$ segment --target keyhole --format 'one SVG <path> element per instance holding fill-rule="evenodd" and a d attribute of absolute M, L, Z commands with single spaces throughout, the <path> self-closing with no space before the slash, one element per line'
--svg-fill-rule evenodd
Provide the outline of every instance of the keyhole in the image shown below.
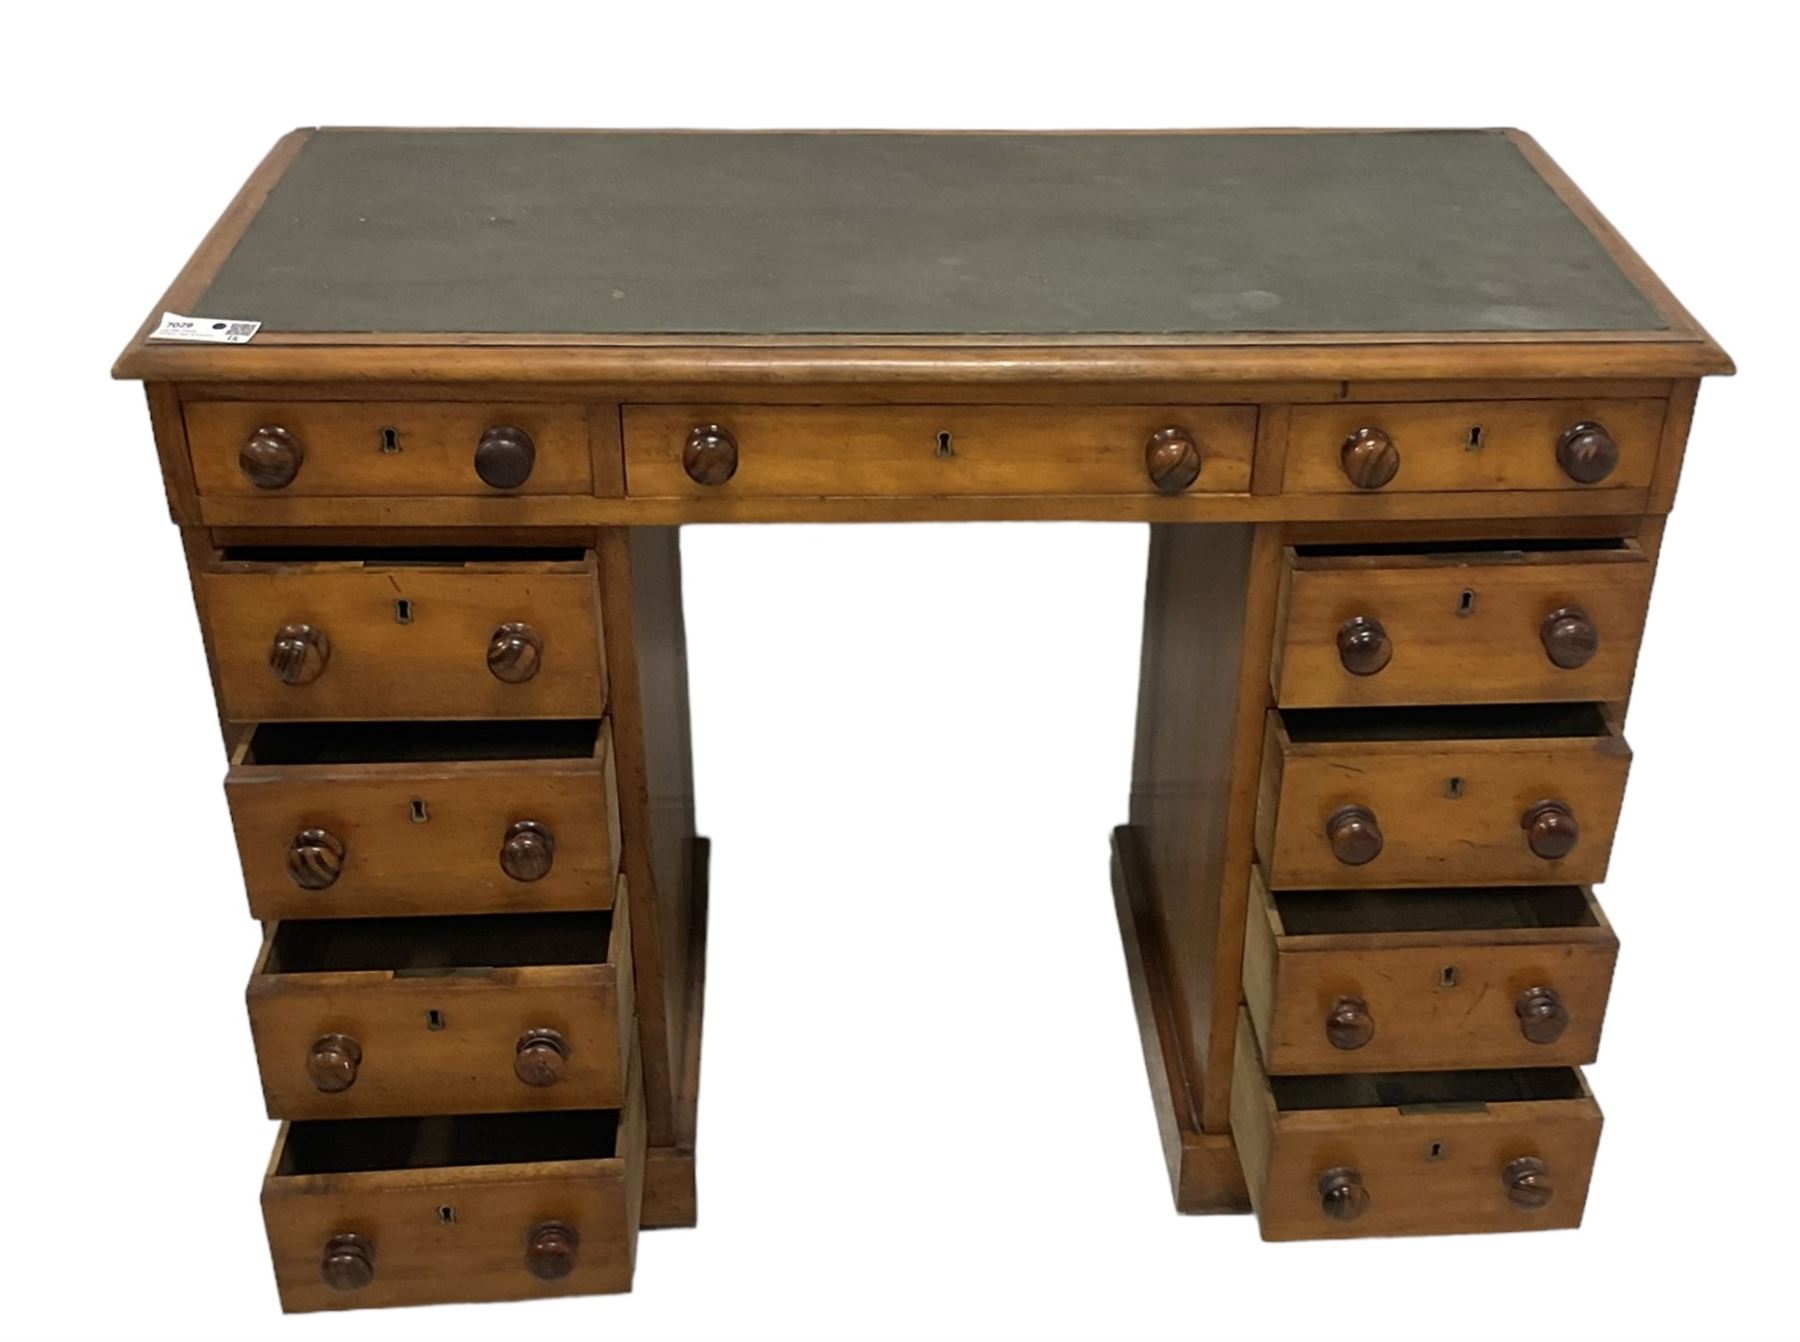
<path fill-rule="evenodd" d="M 1471 589 L 1463 589 L 1459 597 L 1456 613 L 1458 618 L 1465 618 L 1473 615 L 1476 593 Z"/>
<path fill-rule="evenodd" d="M 442 1225 L 453 1225 L 456 1221 L 456 1213 L 453 1207 L 445 1205 L 437 1207 L 437 1220 Z"/>
<path fill-rule="evenodd" d="M 400 451 L 399 436 L 396 429 L 389 427 L 385 427 L 380 430 L 380 451 L 385 454 L 394 454 Z"/>
<path fill-rule="evenodd" d="M 1464 794 L 1464 780 L 1460 777 L 1452 777 L 1446 782 L 1445 795 L 1448 799 L 1461 799 Z"/>
<path fill-rule="evenodd" d="M 1427 1159 L 1434 1161 L 1442 1158 L 1444 1151 L 1444 1147 L 1442 1141 L 1434 1141 L 1429 1145 Z"/>
<path fill-rule="evenodd" d="M 443 1012 L 438 1009 L 429 1009 L 426 1013 L 426 1021 L 428 1029 L 434 1031 L 440 1031 L 446 1028 L 446 1022 Z"/>
<path fill-rule="evenodd" d="M 954 453 L 952 434 L 948 431 L 939 431 L 936 436 L 936 455 L 940 458 L 952 457 Z"/>
<path fill-rule="evenodd" d="M 1483 428 L 1480 424 L 1472 426 L 1469 430 L 1466 441 L 1466 451 L 1480 451 L 1484 445 L 1484 433 Z"/>
<path fill-rule="evenodd" d="M 1459 981 L 1459 974 L 1456 966 L 1445 966 L 1440 973 L 1440 986 L 1444 988 L 1453 988 L 1457 986 Z"/>
<path fill-rule="evenodd" d="M 428 811 L 425 802 L 421 799 L 415 798 L 410 801 L 410 818 L 412 823 L 419 824 L 428 823 L 429 819 Z"/>
<path fill-rule="evenodd" d="M 394 616 L 398 624 L 407 625 L 413 621 L 413 604 L 409 599 L 401 598 L 394 601 Z"/>

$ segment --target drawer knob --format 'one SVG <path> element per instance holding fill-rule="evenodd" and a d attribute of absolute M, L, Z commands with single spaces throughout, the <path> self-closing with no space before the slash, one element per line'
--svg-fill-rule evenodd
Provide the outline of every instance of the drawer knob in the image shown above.
<path fill-rule="evenodd" d="M 1348 805 L 1333 813 L 1326 823 L 1326 832 L 1333 854 L 1340 863 L 1351 866 L 1364 865 L 1375 859 L 1382 852 L 1383 838 L 1375 815 L 1369 808 L 1359 805 Z"/>
<path fill-rule="evenodd" d="M 1380 621 L 1372 617 L 1358 615 L 1345 622 L 1337 633 L 1337 646 L 1341 662 L 1347 671 L 1356 676 L 1368 676 L 1376 674 L 1388 665 L 1392 656 L 1392 646 L 1384 626 Z"/>
<path fill-rule="evenodd" d="M 1148 439 L 1145 451 L 1146 468 L 1153 484 L 1159 492 L 1170 495 L 1179 494 L 1194 484 L 1201 472 L 1202 458 L 1200 445 L 1190 431 L 1177 425 L 1156 430 Z"/>
<path fill-rule="evenodd" d="M 552 868 L 555 851 L 555 843 L 552 831 L 540 822 L 525 820 L 514 823 L 508 828 L 500 853 L 500 865 L 507 876 L 519 882 L 532 882 L 542 879 Z"/>
<path fill-rule="evenodd" d="M 1370 1197 L 1360 1172 L 1352 1167 L 1341 1166 L 1328 1169 L 1319 1176 L 1317 1183 L 1322 1211 L 1329 1218 L 1342 1221 L 1352 1221 L 1361 1216 L 1368 1208 Z"/>
<path fill-rule="evenodd" d="M 240 449 L 239 460 L 240 470 L 254 487 L 265 490 L 273 490 L 285 487 L 295 479 L 304 462 L 305 452 L 300 439 L 289 430 L 280 426 L 270 425 L 257 428 L 247 437 Z"/>
<path fill-rule="evenodd" d="M 1552 1201 L 1554 1194 L 1548 1164 L 1538 1157 L 1525 1156 L 1514 1159 L 1506 1165 L 1502 1177 L 1510 1201 L 1520 1209 L 1533 1210 L 1544 1207 Z"/>
<path fill-rule="evenodd" d="M 1564 473 L 1577 483 L 1590 484 L 1606 479 L 1616 467 L 1619 459 L 1619 448 L 1615 440 L 1601 423 L 1583 420 L 1566 429 L 1559 438 L 1556 451 L 1557 460 Z"/>
<path fill-rule="evenodd" d="M 523 485 L 531 475 L 535 462 L 535 444 L 529 433 L 517 426 L 501 425 L 488 428 L 479 439 L 474 456 L 474 464 L 477 475 L 487 485 L 496 489 L 515 489 Z"/>
<path fill-rule="evenodd" d="M 1345 995 L 1337 998 L 1326 1019 L 1325 1028 L 1328 1041 L 1335 1048 L 1345 1051 L 1360 1049 L 1371 1041 L 1375 1032 L 1375 1024 L 1364 999 L 1359 996 Z"/>
<path fill-rule="evenodd" d="M 1366 490 L 1381 489 L 1394 478 L 1400 466 L 1400 454 L 1390 435 L 1380 428 L 1365 427 L 1355 430 L 1343 443 L 1340 455 L 1341 466 L 1346 476 L 1356 488 Z"/>
<path fill-rule="evenodd" d="M 330 659 L 330 643 L 323 630 L 304 622 L 283 625 L 274 636 L 269 655 L 270 670 L 279 681 L 290 686 L 306 685 L 314 681 L 322 674 Z"/>
<path fill-rule="evenodd" d="M 1521 826 L 1526 831 L 1528 844 L 1534 855 L 1547 860 L 1555 860 L 1565 857 L 1576 848 L 1579 837 L 1579 826 L 1570 807 L 1560 800 L 1543 800 L 1526 809 L 1521 819 Z"/>
<path fill-rule="evenodd" d="M 533 1029 L 520 1036 L 516 1043 L 514 1069 L 518 1079 L 528 1086 L 542 1088 L 557 1084 L 565 1078 L 570 1047 L 564 1036 L 554 1029 Z"/>
<path fill-rule="evenodd" d="M 307 1069 L 309 1077 L 316 1089 L 326 1093 L 338 1093 L 351 1088 L 355 1082 L 362 1059 L 360 1043 L 352 1036 L 334 1033 L 323 1036 L 313 1042 L 308 1054 Z"/>
<path fill-rule="evenodd" d="M 308 828 L 296 834 L 287 853 L 287 871 L 295 884 L 305 890 L 322 890 L 334 884 L 340 877 L 346 852 L 345 844 L 328 830 L 321 828 Z"/>
<path fill-rule="evenodd" d="M 1540 637 L 1549 660 L 1560 669 L 1576 669 L 1588 663 L 1598 651 L 1600 639 L 1597 628 L 1580 607 L 1570 606 L 1552 611 L 1544 620 L 1540 630 Z"/>
<path fill-rule="evenodd" d="M 691 429 L 683 451 L 683 466 L 690 478 L 701 485 L 716 486 L 729 481 L 737 471 L 739 451 L 737 441 L 729 429 L 717 424 L 701 424 Z"/>
<path fill-rule="evenodd" d="M 487 653 L 487 664 L 492 676 L 506 684 L 519 684 L 531 680 L 540 670 L 544 639 L 531 625 L 521 622 L 508 622 L 498 627 L 492 635 Z"/>
<path fill-rule="evenodd" d="M 1546 986 L 1531 986 L 1521 992 L 1515 1002 L 1515 1011 L 1519 1018 L 1521 1033 L 1530 1043 L 1544 1045 L 1554 1043 L 1563 1036 L 1570 1022 L 1569 1012 L 1554 989 Z"/>
<path fill-rule="evenodd" d="M 533 1226 L 528 1234 L 525 1261 L 528 1270 L 536 1277 L 548 1281 L 564 1278 L 572 1272 L 577 1264 L 579 1236 L 575 1228 L 561 1221 L 546 1221 Z"/>
<path fill-rule="evenodd" d="M 366 1287 L 374 1278 L 374 1247 L 372 1242 L 359 1234 L 345 1233 L 332 1236 L 325 1245 L 321 1265 L 321 1279 L 331 1289 L 337 1291 L 354 1291 Z"/>

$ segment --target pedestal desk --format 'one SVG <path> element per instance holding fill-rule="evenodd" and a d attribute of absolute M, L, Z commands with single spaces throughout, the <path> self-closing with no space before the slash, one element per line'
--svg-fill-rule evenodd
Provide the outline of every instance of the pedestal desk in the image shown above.
<path fill-rule="evenodd" d="M 1255 1210 L 1268 1239 L 1574 1227 L 1580 1220 L 1602 1116 L 1579 1068 L 1596 1057 L 1617 944 L 1597 898 L 1631 760 L 1623 729 L 1640 636 L 1701 378 L 1731 363 L 1536 143 L 1516 131 L 1145 134 L 751 134 L 320 130 L 281 139 L 230 206 L 114 369 L 145 384 L 171 512 L 181 531 L 225 737 L 227 794 L 252 914 L 266 931 L 246 994 L 269 1114 L 283 1121 L 262 1193 L 281 1304 L 295 1310 L 626 1290 L 641 1228 L 692 1225 L 709 852 L 695 831 L 678 539 L 683 523 L 1085 519 L 1150 525 L 1140 701 L 1128 822 L 1112 833 L 1112 887 L 1174 1201 L 1183 1212 Z"/>

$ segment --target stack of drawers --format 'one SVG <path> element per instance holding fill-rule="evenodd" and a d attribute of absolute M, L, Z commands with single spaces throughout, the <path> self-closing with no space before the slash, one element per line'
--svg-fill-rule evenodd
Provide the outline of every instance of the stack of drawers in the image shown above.
<path fill-rule="evenodd" d="M 1266 1239 L 1549 1228 L 1580 1223 L 1602 1117 L 1578 1067 L 1596 1057 L 1618 944 L 1590 886 L 1604 878 L 1630 759 L 1620 728 L 1644 620 L 1653 564 L 1635 540 L 1290 546 L 1283 560 L 1257 816 L 1230 1118 Z"/>
<path fill-rule="evenodd" d="M 225 547 L 194 557 L 195 586 L 231 750 L 227 792 L 251 908 L 266 930 L 247 993 L 267 1112 L 283 1122 L 263 1188 L 263 1209 L 283 1306 L 295 1310 L 628 1290 L 642 1205 L 646 1137 L 619 808 L 596 555 L 589 549 L 418 548 L 398 529 L 361 548 Z M 521 428 L 478 406 L 448 406 L 428 425 L 374 406 L 206 404 L 188 412 L 196 477 L 219 493 L 272 488 L 370 492 L 375 471 L 402 460 L 421 493 L 493 488 L 505 457 L 467 455 L 474 441 L 528 447 L 524 479 L 501 478 L 500 489 L 557 477 L 571 461 L 587 480 L 588 448 L 579 413 Z M 380 423 L 407 423 L 404 455 L 369 453 Z"/>

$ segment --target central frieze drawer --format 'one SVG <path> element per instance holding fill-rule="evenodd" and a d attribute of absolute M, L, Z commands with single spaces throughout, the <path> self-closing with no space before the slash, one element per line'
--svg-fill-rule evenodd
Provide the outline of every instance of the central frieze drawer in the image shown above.
<path fill-rule="evenodd" d="M 624 409 L 627 492 L 634 497 L 729 497 L 1143 495 L 1162 493 L 1248 493 L 1257 415 L 1251 406 L 818 406 L 632 405 Z"/>

